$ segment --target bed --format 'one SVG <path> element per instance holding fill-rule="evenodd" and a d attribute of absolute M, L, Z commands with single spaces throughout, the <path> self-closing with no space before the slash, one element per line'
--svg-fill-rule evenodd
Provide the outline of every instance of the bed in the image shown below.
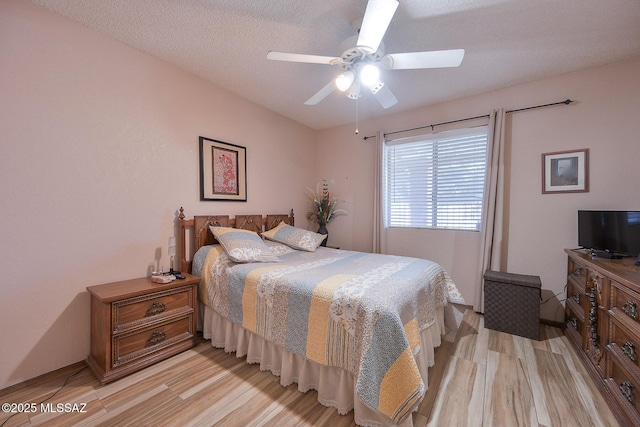
<path fill-rule="evenodd" d="M 247 363 L 259 363 L 262 370 L 268 370 L 279 377 L 283 386 L 297 383 L 300 391 L 317 390 L 319 403 L 336 408 L 343 415 L 353 410 L 355 423 L 365 426 L 413 426 L 411 412 L 416 410 L 426 391 L 428 369 L 434 363 L 434 352 L 447 328 L 458 328 L 464 302 L 455 285 L 440 265 L 423 259 L 348 251 L 318 246 L 322 236 L 294 226 L 294 213 L 270 215 L 236 215 L 234 219 L 226 215 L 196 216 L 187 221 L 181 207 L 178 219 L 178 253 L 182 270 L 201 276 L 199 299 L 199 325 L 205 338 L 214 346 L 247 358 Z"/>

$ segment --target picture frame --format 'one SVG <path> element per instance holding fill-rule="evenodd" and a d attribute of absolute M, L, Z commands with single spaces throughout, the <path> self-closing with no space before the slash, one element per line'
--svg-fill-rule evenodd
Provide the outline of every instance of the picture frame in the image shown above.
<path fill-rule="evenodd" d="M 577 150 L 561 151 L 542 154 L 542 194 L 589 192 L 589 149 L 579 149 Z"/>
<path fill-rule="evenodd" d="M 246 148 L 241 146 L 200 136 L 199 141 L 200 175 L 200 201 L 247 201 L 246 154 Z"/>

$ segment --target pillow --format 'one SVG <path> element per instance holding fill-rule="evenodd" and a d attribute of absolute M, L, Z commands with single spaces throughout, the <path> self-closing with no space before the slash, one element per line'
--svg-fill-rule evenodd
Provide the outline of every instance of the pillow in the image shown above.
<path fill-rule="evenodd" d="M 279 256 L 280 256 L 291 253 L 297 252 L 297 250 L 292 248 L 292 247 L 286 245 L 275 241 L 271 241 L 267 239 L 264 240 L 264 241 L 270 249 L 274 255 Z"/>
<path fill-rule="evenodd" d="M 285 222 L 281 222 L 278 226 L 266 232 L 262 233 L 263 237 L 281 243 L 285 244 L 295 249 L 312 252 L 326 239 L 327 235 L 324 235 L 287 225 Z"/>
<path fill-rule="evenodd" d="M 280 260 L 270 249 L 255 232 L 248 230 L 225 227 L 218 227 L 210 226 L 211 231 L 216 239 L 223 247 L 228 256 L 232 261 L 241 263 L 246 262 L 276 262 Z"/>

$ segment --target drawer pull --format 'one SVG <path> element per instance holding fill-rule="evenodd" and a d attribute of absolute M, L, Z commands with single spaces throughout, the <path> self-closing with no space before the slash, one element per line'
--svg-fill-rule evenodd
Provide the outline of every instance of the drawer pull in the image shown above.
<path fill-rule="evenodd" d="M 635 352 L 635 346 L 633 342 L 629 341 L 626 341 L 621 347 L 622 352 L 633 361 L 635 362 L 637 360 Z"/>
<path fill-rule="evenodd" d="M 633 404 L 633 385 L 628 381 L 623 381 L 619 386 L 619 388 L 621 392 L 628 401 Z"/>
<path fill-rule="evenodd" d="M 159 301 L 154 301 L 146 313 L 146 317 L 148 317 L 156 315 L 165 311 L 166 307 L 163 303 Z"/>
<path fill-rule="evenodd" d="M 147 342 L 147 346 L 151 346 L 159 343 L 165 340 L 166 336 L 162 331 L 158 330 L 157 330 L 152 333 L 151 337 Z"/>
<path fill-rule="evenodd" d="M 570 325 L 575 329 L 577 330 L 578 328 L 577 318 L 575 317 L 573 317 L 573 318 L 569 320 L 568 325 Z"/>
<path fill-rule="evenodd" d="M 572 297 L 573 300 L 578 304 L 580 304 L 580 293 L 575 293 Z"/>
<path fill-rule="evenodd" d="M 637 306 L 634 301 L 629 301 L 622 306 L 622 311 L 630 317 L 635 320 L 638 316 L 637 311 Z"/>

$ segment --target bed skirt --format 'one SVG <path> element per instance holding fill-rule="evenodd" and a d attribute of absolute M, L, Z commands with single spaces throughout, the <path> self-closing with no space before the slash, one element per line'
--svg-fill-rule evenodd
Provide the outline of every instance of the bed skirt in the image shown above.
<path fill-rule="evenodd" d="M 222 348 L 227 352 L 236 352 L 237 357 L 247 356 L 247 363 L 259 363 L 262 371 L 268 370 L 275 375 L 280 377 L 280 383 L 284 386 L 288 386 L 294 382 L 298 384 L 298 391 L 305 392 L 312 389 L 317 390 L 319 404 L 330 407 L 335 407 L 340 414 L 345 415 L 353 410 L 355 423 L 362 426 L 396 426 L 388 418 L 364 404 L 355 393 L 355 379 L 353 374 L 344 369 L 324 366 L 268 341 L 263 338 L 224 318 L 209 307 L 200 302 L 199 319 L 199 328 L 203 333 L 204 338 L 210 340 L 213 347 Z M 421 332 L 421 351 L 415 356 L 424 385 L 428 385 L 428 368 L 434 365 L 434 349 L 441 344 L 441 336 L 445 334 L 445 330 L 459 327 L 463 311 L 459 308 L 451 305 L 438 309 L 435 323 Z M 412 417 L 407 417 L 400 426 L 413 427 Z"/>

